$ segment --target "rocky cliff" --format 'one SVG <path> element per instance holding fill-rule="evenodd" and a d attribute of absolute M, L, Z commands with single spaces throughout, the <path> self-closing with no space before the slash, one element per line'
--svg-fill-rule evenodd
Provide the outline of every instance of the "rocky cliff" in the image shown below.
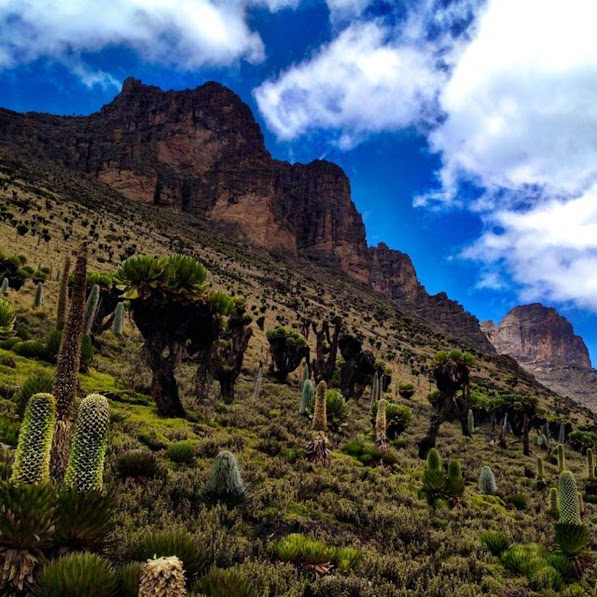
<path fill-rule="evenodd" d="M 571 366 L 583 369 L 591 369 L 591 363 L 588 350 L 582 338 L 574 334 L 573 326 L 554 309 L 546 307 L 538 303 L 514 307 L 497 326 L 492 322 L 483 322 L 482 327 L 498 352 L 512 356 L 521 363 L 560 366 Z"/>
<path fill-rule="evenodd" d="M 395 299 L 401 307 L 413 311 L 422 318 L 433 323 L 457 336 L 465 339 L 482 349 L 492 351 L 492 346 L 481 329 L 479 321 L 476 317 L 465 311 L 464 307 L 457 302 L 449 298 L 445 292 L 434 295 L 429 295 L 424 287 L 419 281 L 410 257 L 402 252 L 390 249 L 385 243 L 381 243 L 376 247 L 370 247 L 371 264 L 370 275 L 370 283 L 372 287 L 382 293 Z"/>
<path fill-rule="evenodd" d="M 515 307 L 497 325 L 491 321 L 482 322 L 481 327 L 497 351 L 512 356 L 528 371 L 548 387 L 563 395 L 567 395 L 584 404 L 591 406 L 597 404 L 595 385 L 597 381 L 597 372 L 592 367 L 588 350 L 582 338 L 574 333 L 572 325 L 554 309 L 536 303 Z"/>
<path fill-rule="evenodd" d="M 476 319 L 443 293 L 430 297 L 419 282 L 409 257 L 384 245 L 369 249 L 362 218 L 351 199 L 350 182 L 341 168 L 330 162 L 318 160 L 305 165 L 274 160 L 265 147 L 263 135 L 250 109 L 235 93 L 218 83 L 210 82 L 192 90 L 164 91 L 129 77 L 124 83 L 121 93 L 97 113 L 84 117 L 64 117 L 33 113 L 23 114 L 0 109 L 0 144 L 14 150 L 50 160 L 72 170 L 84 172 L 115 189 L 131 200 L 162 205 L 178 211 L 232 223 L 253 243 L 271 250 L 282 250 L 343 271 L 363 283 L 368 284 L 429 321 L 485 350 L 493 350 Z"/>

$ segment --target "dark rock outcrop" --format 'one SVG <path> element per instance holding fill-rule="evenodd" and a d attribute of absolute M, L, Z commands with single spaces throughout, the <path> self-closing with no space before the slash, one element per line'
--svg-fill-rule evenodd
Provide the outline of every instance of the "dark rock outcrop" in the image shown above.
<path fill-rule="evenodd" d="M 444 292 L 429 296 L 424 286 L 420 284 L 410 257 L 402 252 L 390 249 L 386 244 L 381 243 L 376 247 L 370 247 L 371 263 L 370 283 L 373 288 L 395 299 L 401 307 L 414 312 L 420 317 L 484 350 L 493 352 L 493 347 L 481 329 L 478 319 L 470 313 L 466 312 L 462 305 L 448 297 Z"/>

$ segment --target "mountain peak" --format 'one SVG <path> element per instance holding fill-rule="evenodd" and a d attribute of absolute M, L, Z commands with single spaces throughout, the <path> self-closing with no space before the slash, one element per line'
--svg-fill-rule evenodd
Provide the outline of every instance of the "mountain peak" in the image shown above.
<path fill-rule="evenodd" d="M 484 325 L 489 337 L 498 352 L 508 354 L 521 362 L 538 366 L 574 367 L 581 369 L 591 369 L 591 362 L 588 350 L 582 338 L 574 333 L 571 323 L 554 308 L 545 306 L 538 302 L 514 307 L 495 328 L 491 329 L 489 325 Z"/>

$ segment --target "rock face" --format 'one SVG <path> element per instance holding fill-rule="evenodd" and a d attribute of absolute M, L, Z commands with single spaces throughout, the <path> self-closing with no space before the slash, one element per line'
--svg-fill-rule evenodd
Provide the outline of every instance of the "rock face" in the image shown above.
<path fill-rule="evenodd" d="M 388 248 L 387 244 L 381 243 L 376 247 L 370 247 L 371 262 L 370 283 L 372 287 L 382 293 L 395 299 L 401 307 L 413 311 L 422 318 L 433 323 L 458 337 L 464 338 L 476 346 L 487 351 L 493 351 L 493 347 L 481 329 L 478 319 L 470 313 L 466 312 L 462 305 L 448 297 L 444 292 L 434 295 L 429 295 L 424 286 L 420 284 L 410 257 L 402 252 Z"/>
<path fill-rule="evenodd" d="M 548 387 L 562 395 L 566 395 L 589 407 L 597 407 L 597 396 L 595 390 L 597 379 L 597 371 L 592 368 L 588 350 L 582 338 L 574 333 L 572 325 L 554 309 L 536 303 L 516 307 L 509 312 L 498 325 L 491 321 L 482 322 L 481 327 L 497 351 L 512 356 L 529 372 Z"/>
<path fill-rule="evenodd" d="M 329 260 L 363 282 L 368 282 L 368 256 L 363 222 L 351 199 L 349 179 L 337 165 L 319 160 L 306 165 L 274 161 L 265 147 L 262 133 L 249 108 L 234 92 L 217 83 L 209 82 L 193 90 L 165 92 L 129 77 L 124 83 L 121 93 L 98 113 L 85 117 L 61 117 L 38 114 L 23 115 L 4 110 L 0 111 L 0 140 L 6 143 L 24 141 L 34 145 L 36 151 L 68 168 L 91 174 L 132 200 L 157 204 L 204 217 L 236 223 L 251 242 L 270 249 L 281 249 L 296 254 Z"/>
<path fill-rule="evenodd" d="M 350 182 L 341 167 L 320 159 L 305 165 L 274 160 L 265 148 L 263 135 L 249 108 L 235 93 L 218 83 L 210 82 L 192 90 L 165 91 L 128 77 L 119 95 L 97 113 L 82 117 L 65 117 L 34 113 L 22 114 L 0 109 L 0 143 L 10 149 L 50 160 L 66 168 L 91 175 L 132 200 L 159 205 L 205 218 L 231 222 L 251 242 L 271 250 L 283 250 L 345 272 L 356 279 L 395 299 L 403 307 L 414 311 L 423 318 L 483 349 L 493 351 L 477 320 L 443 293 L 430 297 L 418 280 L 409 256 L 382 245 L 369 249 L 362 218 L 351 199 Z"/>
<path fill-rule="evenodd" d="M 491 322 L 483 322 L 482 327 L 498 352 L 512 356 L 521 363 L 557 366 L 571 366 L 583 369 L 591 369 L 591 363 L 588 350 L 582 338 L 574 334 L 572 325 L 554 309 L 535 303 L 516 307 L 509 312 L 497 326 Z"/>

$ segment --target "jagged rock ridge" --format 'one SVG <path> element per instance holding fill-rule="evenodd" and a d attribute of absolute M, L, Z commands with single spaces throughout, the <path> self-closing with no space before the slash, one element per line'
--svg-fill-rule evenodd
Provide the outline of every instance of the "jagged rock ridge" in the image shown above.
<path fill-rule="evenodd" d="M 475 318 L 443 293 L 430 297 L 419 282 L 409 257 L 382 244 L 369 249 L 362 218 L 351 199 L 350 181 L 340 167 L 327 161 L 317 160 L 305 165 L 274 160 L 265 147 L 263 135 L 249 107 L 232 91 L 213 81 L 191 90 L 165 91 L 128 77 L 116 98 L 97 113 L 81 117 L 67 117 L 33 113 L 23 114 L 0 109 L 0 143 L 19 152 L 27 151 L 39 158 L 49 159 L 69 169 L 88 173 L 133 200 L 161 205 L 202 217 L 231 222 L 252 242 L 271 250 L 282 250 L 343 270 L 351 276 L 385 294 L 429 321 L 485 350 L 494 351 Z"/>

